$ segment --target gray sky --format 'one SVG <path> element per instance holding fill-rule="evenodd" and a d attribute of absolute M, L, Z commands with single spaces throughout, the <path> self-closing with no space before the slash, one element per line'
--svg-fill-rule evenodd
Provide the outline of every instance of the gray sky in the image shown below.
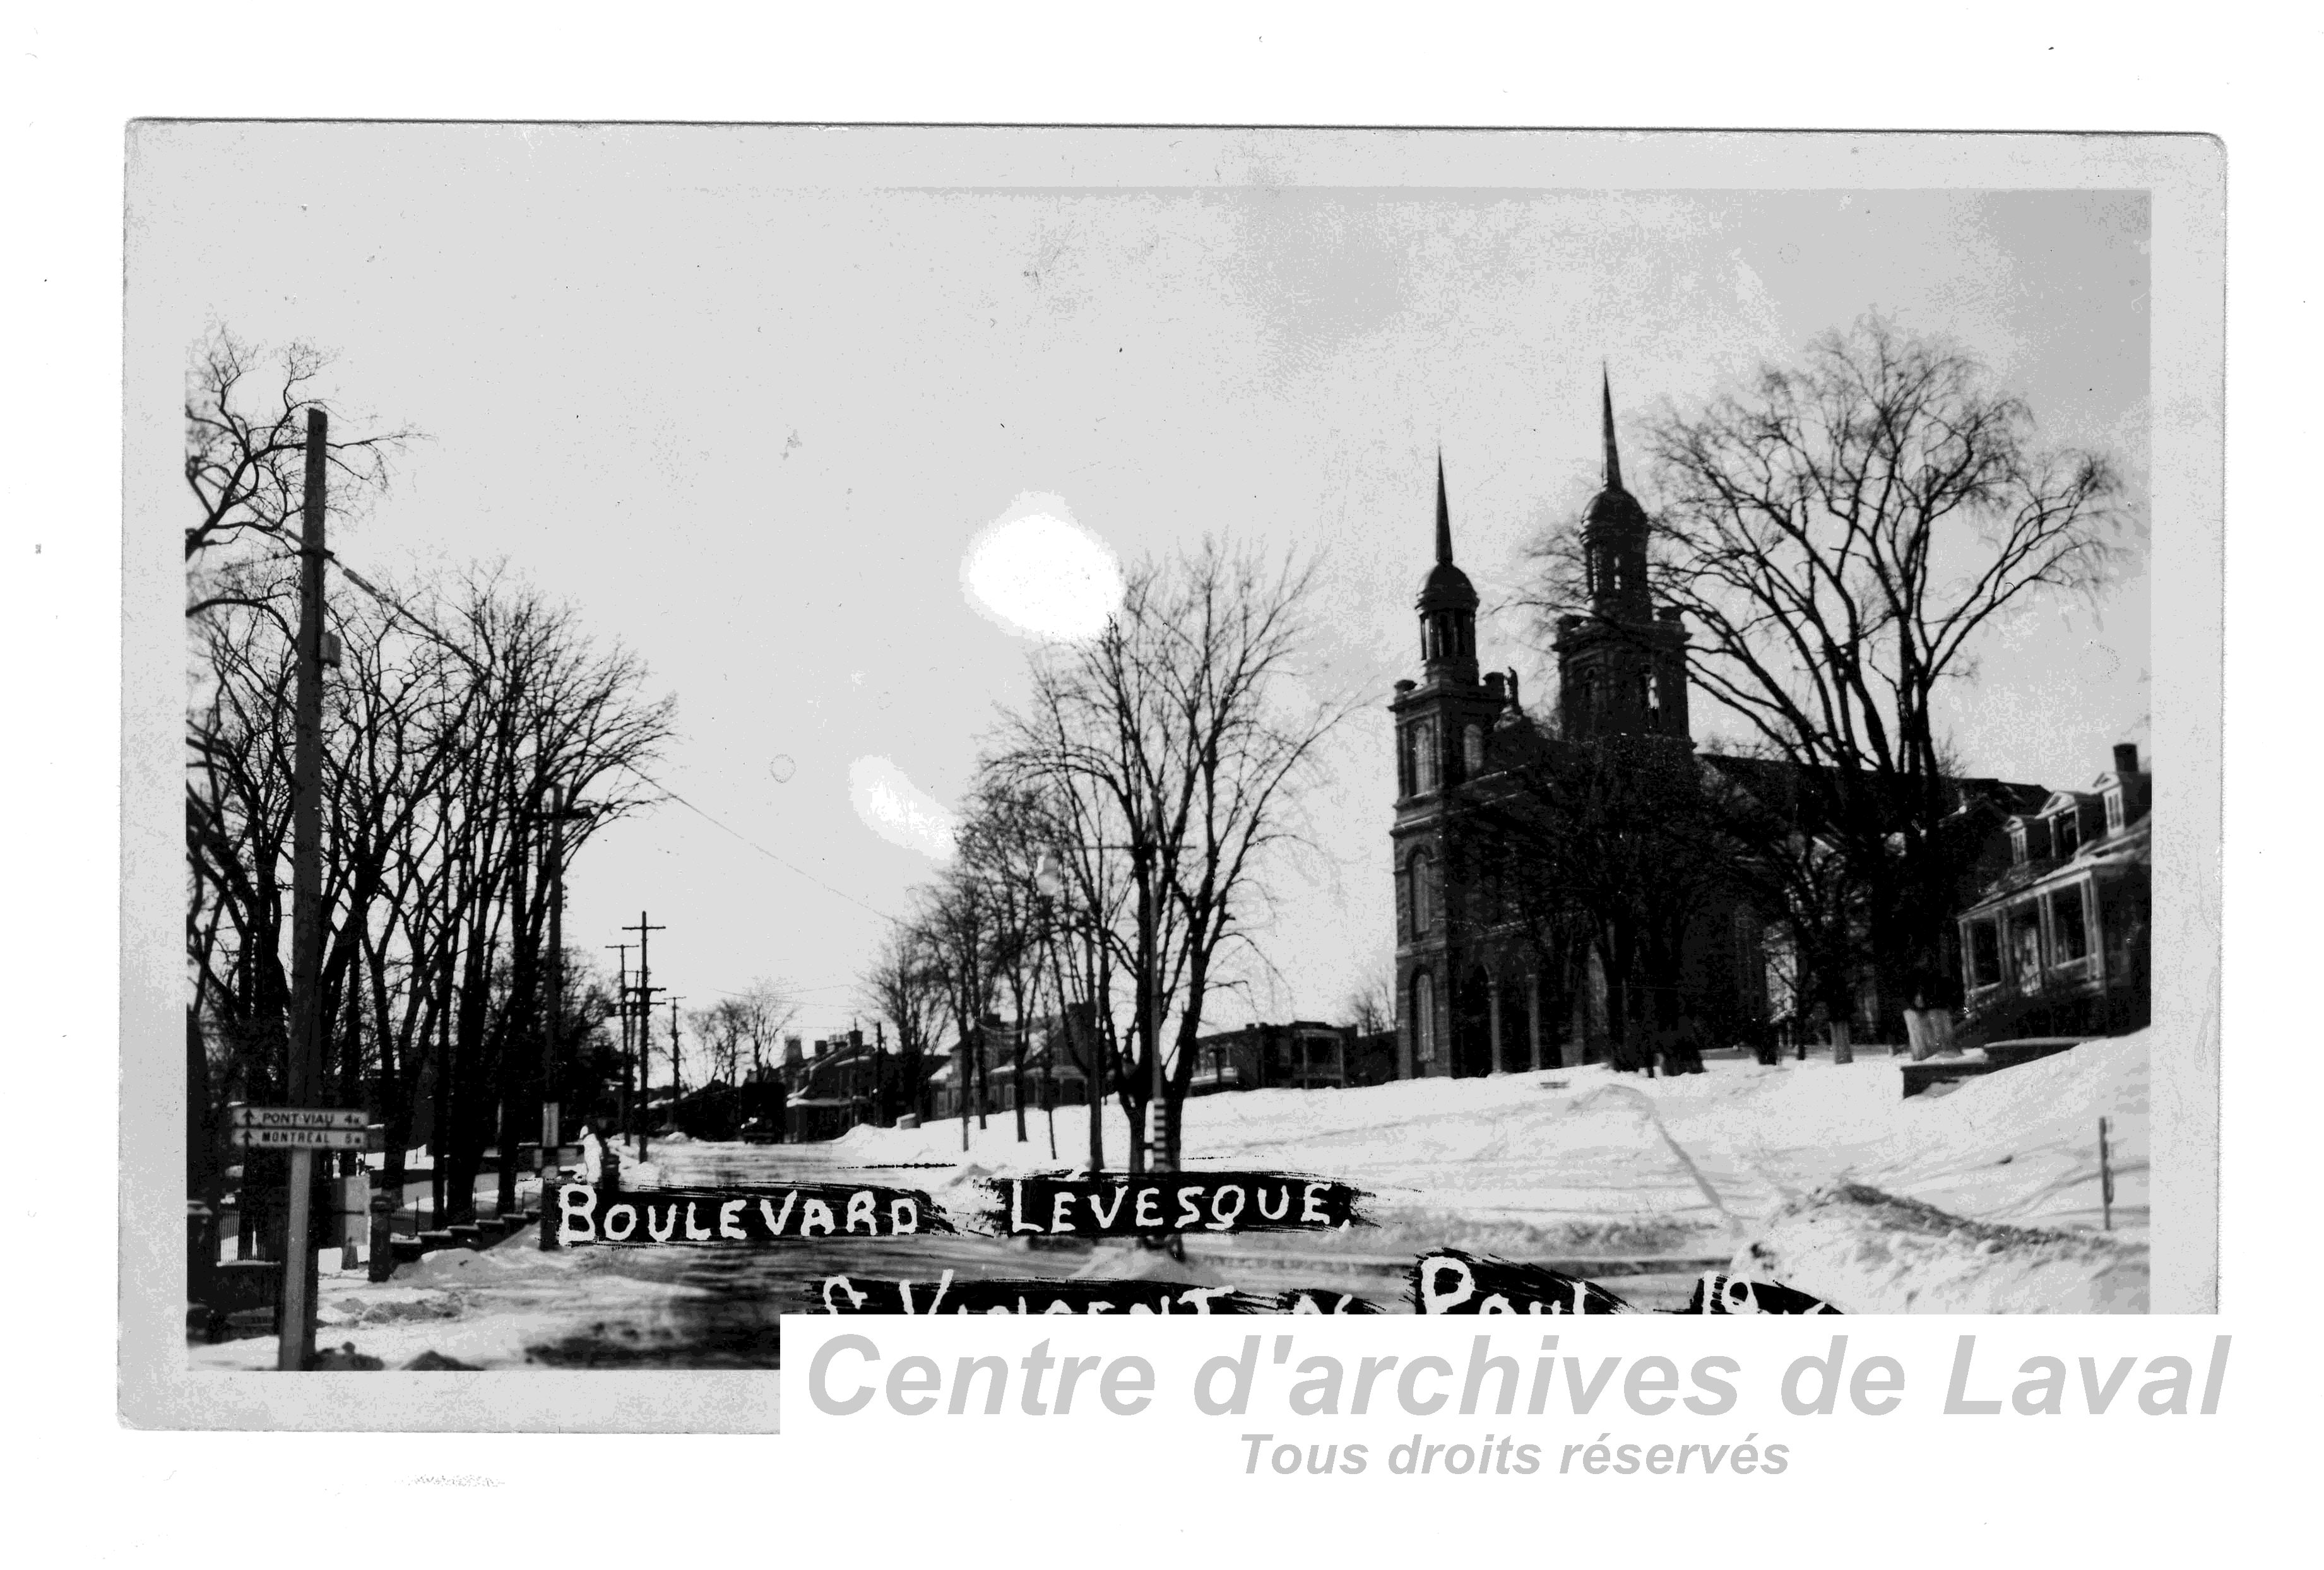
<path fill-rule="evenodd" d="M 1618 414 L 1697 397 L 1874 307 L 1963 341 L 2031 402 L 2049 438 L 2112 448 L 2144 495 L 2147 408 L 2147 206 L 2142 192 L 1604 191 L 1287 184 L 1248 148 L 1226 183 L 1075 189 L 1102 161 L 1043 189 L 836 179 L 793 131 L 279 125 L 155 128 L 131 163 L 130 336 L 178 354 L 214 320 L 267 344 L 300 336 L 334 351 L 337 401 L 428 434 L 400 461 L 394 491 L 333 542 L 352 563 L 390 570 L 499 555 L 641 655 L 681 706 L 666 783 L 718 819 L 862 903 L 843 900 L 677 807 L 659 808 L 594 841 L 570 877 L 567 932 L 585 945 L 652 911 L 658 980 L 698 1005 L 767 974 L 802 996 L 808 1034 L 846 1025 L 863 956 L 931 863 L 872 831 L 850 803 L 850 768 L 882 757 L 939 802 L 958 799 L 996 705 L 1021 693 L 1028 648 L 965 602 L 960 565 L 968 540 L 1029 492 L 1054 497 L 1126 560 L 1215 531 L 1323 555 L 1323 677 L 1379 694 L 1418 663 L 1410 601 L 1429 559 L 1434 452 L 1443 444 L 1458 554 L 1487 600 L 1480 654 L 1546 698 L 1545 662 L 1507 601 L 1526 538 L 1595 489 L 1598 363 L 1610 363 Z M 2149 623 L 2142 503 L 2128 576 L 2098 608 L 2044 608 L 1987 638 L 1978 679 L 1951 694 L 1950 736 L 1972 771 L 2064 785 L 2098 772 L 2113 740 L 2146 738 Z M 1215 1019 L 1324 1015 L 1390 951 L 1387 837 L 1394 770 L 1385 713 L 1370 709 L 1340 737 L 1312 807 L 1314 852 L 1274 870 L 1281 910 L 1261 941 L 1277 974 L 1213 1005 Z M 1697 700 L 1698 738 L 1716 739 L 1717 712 Z"/>

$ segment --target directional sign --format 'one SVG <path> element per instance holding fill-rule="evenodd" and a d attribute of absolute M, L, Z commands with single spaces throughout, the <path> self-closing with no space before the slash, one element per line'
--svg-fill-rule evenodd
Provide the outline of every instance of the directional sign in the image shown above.
<path fill-rule="evenodd" d="M 372 1148 L 371 1137 L 364 1128 L 282 1128 L 240 1126 L 230 1129 L 229 1141 L 234 1147 L 245 1149 L 365 1150 Z"/>
<path fill-rule="evenodd" d="M 362 1110 L 271 1108 L 237 1105 L 228 1108 L 228 1126 L 236 1129 L 301 1130 L 350 1130 L 360 1132 L 366 1125 L 366 1116 Z"/>

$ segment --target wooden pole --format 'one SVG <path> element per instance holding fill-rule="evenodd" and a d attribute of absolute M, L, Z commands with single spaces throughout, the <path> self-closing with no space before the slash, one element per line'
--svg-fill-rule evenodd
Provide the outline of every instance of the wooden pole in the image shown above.
<path fill-rule="evenodd" d="M 2098 1121 L 2098 1142 L 2102 1204 L 2102 1227 L 2106 1230 L 2111 1231 L 2111 1208 L 2114 1194 L 2109 1134 L 2109 1119 L 2102 1116 Z"/>
<path fill-rule="evenodd" d="M 567 813 L 562 785 L 551 785 L 549 796 L 549 1002 L 541 1046 L 541 1142 L 539 1160 L 540 1218 L 539 1245 L 544 1252 L 557 1249 L 557 1226 L 552 1218 L 561 1132 L 560 1106 L 556 1089 L 557 1039 L 561 1022 L 565 976 L 561 923 L 563 899 L 563 822 Z"/>
<path fill-rule="evenodd" d="M 651 1011 L 653 989 L 650 985 L 650 932 L 663 928 L 650 924 L 646 912 L 641 910 L 639 924 L 620 930 L 638 932 L 640 938 L 641 969 L 636 993 L 638 1028 L 637 1052 L 638 1076 L 637 1093 L 634 1104 L 638 1119 L 638 1157 L 641 1163 L 649 1159 L 651 1115 L 650 1085 L 651 1070 Z"/>
<path fill-rule="evenodd" d="M 293 850 L 291 1014 L 286 1080 L 287 1098 L 294 1108 L 312 1106 L 320 1090 L 323 1024 L 320 975 L 324 932 L 320 825 L 323 624 L 327 419 L 322 409 L 308 409 L 300 563 L 300 619 L 297 632 L 293 780 Z M 318 1261 L 310 1234 L 313 1152 L 296 1148 L 289 1152 L 287 1245 L 280 1301 L 278 1370 L 304 1372 L 313 1361 Z"/>

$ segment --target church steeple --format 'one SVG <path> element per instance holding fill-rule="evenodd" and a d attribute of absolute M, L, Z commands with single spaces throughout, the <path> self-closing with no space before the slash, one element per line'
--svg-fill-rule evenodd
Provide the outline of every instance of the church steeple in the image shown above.
<path fill-rule="evenodd" d="M 1647 735 L 1685 740 L 1690 737 L 1684 660 L 1685 635 L 1676 610 L 1654 605 L 1649 576 L 1650 519 L 1622 482 L 1608 369 L 1601 364 L 1601 431 L 1603 484 L 1584 512 L 1582 535 L 1589 614 L 1562 616 L 1555 647 L 1559 662 L 1561 714 L 1565 739 L 1585 742 L 1610 736 Z"/>
<path fill-rule="evenodd" d="M 1453 563 L 1448 503 L 1441 448 L 1437 456 L 1435 534 L 1435 563 L 1440 565 L 1450 565 Z"/>
<path fill-rule="evenodd" d="M 1609 491 L 1622 491 L 1623 488 L 1611 401 L 1609 372 L 1601 363 L 1603 470 L 1603 488 Z"/>
<path fill-rule="evenodd" d="M 1425 577 L 1415 606 L 1420 615 L 1424 664 L 1431 675 L 1451 675 L 1472 684 L 1475 681 L 1475 613 L 1480 601 L 1466 574 L 1453 561 L 1448 496 L 1441 450 L 1438 455 L 1434 529 L 1435 564 Z"/>
<path fill-rule="evenodd" d="M 1643 621 L 1652 619 L 1646 580 L 1649 523 L 1642 507 L 1623 485 L 1610 395 L 1610 377 L 1601 365 L 1601 435 L 1604 484 L 1585 512 L 1583 531 L 1590 601 L 1594 613 L 1620 620 Z"/>

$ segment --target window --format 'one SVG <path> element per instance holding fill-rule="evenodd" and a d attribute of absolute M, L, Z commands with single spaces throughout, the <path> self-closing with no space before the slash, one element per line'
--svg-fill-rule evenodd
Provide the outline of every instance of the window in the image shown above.
<path fill-rule="evenodd" d="M 1463 760 L 1465 772 L 1471 776 L 1480 774 L 1484 767 L 1484 735 L 1481 728 L 1475 724 L 1469 724 L 1463 731 Z"/>
<path fill-rule="evenodd" d="M 1425 794 L 1438 788 L 1439 773 L 1435 730 L 1433 721 L 1422 721 L 1407 725 L 1403 733 L 1402 755 L 1399 760 L 1399 784 L 1406 795 Z"/>
<path fill-rule="evenodd" d="M 2061 964 L 2086 958 L 2089 951 L 2086 924 L 2083 889 L 2079 885 L 2052 895 L 2052 923 L 2056 961 Z"/>
<path fill-rule="evenodd" d="M 2009 830 L 2013 864 L 2022 866 L 2027 863 L 2029 849 L 2029 838 L 2026 825 L 2022 822 L 2012 822 Z"/>
<path fill-rule="evenodd" d="M 1738 904 L 1732 913 L 1730 921 L 1735 989 L 1737 997 L 1748 997 L 1765 991 L 1765 965 L 1761 943 L 1762 923 L 1749 904 Z"/>
<path fill-rule="evenodd" d="M 1433 721 L 1423 721 L 1413 727 L 1414 794 L 1424 794 L 1436 790 L 1439 784 L 1439 760 L 1435 730 Z"/>
<path fill-rule="evenodd" d="M 1659 675 L 1650 675 L 1645 679 L 1644 705 L 1650 729 L 1659 729 L 1663 709 L 1662 683 Z"/>
<path fill-rule="evenodd" d="M 1423 972 L 1415 977 L 1412 985 L 1412 1016 L 1415 1061 L 1419 1064 L 1429 1064 L 1434 1061 L 1436 1051 L 1436 1036 L 1433 983 L 1429 974 Z"/>
<path fill-rule="evenodd" d="M 1973 987 L 1997 986 L 2002 978 L 1999 936 L 1996 924 L 1989 921 L 1971 923 L 1969 929 L 1970 982 Z"/>
<path fill-rule="evenodd" d="M 2121 831 L 2125 825 L 2124 796 L 2121 789 L 2117 787 L 2106 792 L 2105 805 L 2107 827 L 2110 833 Z"/>
<path fill-rule="evenodd" d="M 2013 910 L 2010 914 L 2010 947 L 2013 966 L 2022 989 L 2028 992 L 2040 990 L 2043 966 L 2040 919 L 2037 904 L 2029 902 Z"/>
<path fill-rule="evenodd" d="M 2071 858 L 2079 847 L 2079 812 L 2072 807 L 2055 815 L 2052 824 L 2053 854 L 2059 861 Z"/>
<path fill-rule="evenodd" d="M 1433 858 L 1424 851 L 1414 855 L 1409 863 L 1408 878 L 1412 932 L 1416 937 L 1425 935 L 1433 927 L 1435 899 L 1434 882 Z"/>

